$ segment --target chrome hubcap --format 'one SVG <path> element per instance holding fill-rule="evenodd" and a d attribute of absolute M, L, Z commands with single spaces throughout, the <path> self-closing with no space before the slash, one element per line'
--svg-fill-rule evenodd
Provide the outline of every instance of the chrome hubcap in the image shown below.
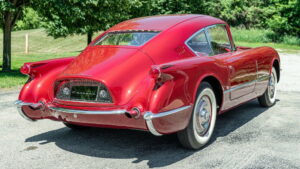
<path fill-rule="evenodd" d="M 268 94 L 270 99 L 273 99 L 275 95 L 276 85 L 276 81 L 274 73 L 272 73 L 269 81 L 268 88 Z"/>
<path fill-rule="evenodd" d="M 196 130 L 198 134 L 198 135 L 202 136 L 206 134 L 210 126 L 211 119 L 212 113 L 212 107 L 210 98 L 207 96 L 203 96 L 200 100 L 197 107 L 196 122 Z"/>

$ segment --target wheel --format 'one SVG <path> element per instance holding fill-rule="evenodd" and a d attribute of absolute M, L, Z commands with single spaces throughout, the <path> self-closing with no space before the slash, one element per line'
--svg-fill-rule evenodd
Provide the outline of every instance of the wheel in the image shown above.
<path fill-rule="evenodd" d="M 86 128 L 86 127 L 72 124 L 65 122 L 63 122 L 64 125 L 69 128 L 74 130 L 78 130 Z"/>
<path fill-rule="evenodd" d="M 177 133 L 178 138 L 181 144 L 185 147 L 191 149 L 198 149 L 205 145 L 210 139 L 213 133 L 215 125 L 216 119 L 217 109 L 216 98 L 213 90 L 210 84 L 206 82 L 202 82 L 200 86 L 198 94 L 190 120 L 188 126 L 183 130 Z"/>
<path fill-rule="evenodd" d="M 258 97 L 258 100 L 261 106 L 264 107 L 270 107 L 274 105 L 276 100 L 276 96 L 277 90 L 276 92 L 277 86 L 277 75 L 276 70 L 273 66 L 271 75 L 269 79 L 268 86 L 265 92 L 262 96 Z"/>

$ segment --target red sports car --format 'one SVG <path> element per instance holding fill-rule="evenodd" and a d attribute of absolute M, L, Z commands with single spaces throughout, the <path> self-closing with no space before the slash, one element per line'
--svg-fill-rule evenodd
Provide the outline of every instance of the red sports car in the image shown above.
<path fill-rule="evenodd" d="M 117 24 L 97 37 L 79 56 L 28 63 L 21 67 L 21 72 L 30 76 L 20 93 L 19 99 L 16 104 L 21 115 L 27 120 L 34 121 L 41 119 L 49 119 L 63 122 L 68 127 L 74 129 L 84 126 L 135 129 L 148 131 L 157 136 L 178 132 L 178 137 L 183 146 L 194 149 L 198 149 L 207 143 L 212 135 L 215 125 L 217 115 L 248 101 L 257 98 L 262 106 L 269 107 L 275 103 L 276 91 L 276 86 L 280 76 L 280 61 L 278 53 L 273 49 L 269 47 L 248 48 L 235 46 L 227 23 L 221 20 L 210 16 L 200 15 L 168 15 L 139 18 L 130 20 Z"/>

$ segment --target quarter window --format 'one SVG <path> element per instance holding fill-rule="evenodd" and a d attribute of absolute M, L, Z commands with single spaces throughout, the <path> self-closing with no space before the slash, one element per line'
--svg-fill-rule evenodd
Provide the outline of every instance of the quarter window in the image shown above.
<path fill-rule="evenodd" d="M 187 41 L 187 45 L 195 52 L 204 56 L 209 56 L 213 55 L 213 53 L 210 46 L 208 42 L 204 31 L 202 31 L 193 36 L 192 37 L 191 39 Z"/>
<path fill-rule="evenodd" d="M 227 31 L 225 25 L 216 25 L 212 27 L 209 27 L 207 30 L 207 37 L 211 45 L 211 47 L 215 55 L 224 53 L 232 51 L 231 50 L 231 45 L 229 40 Z"/>

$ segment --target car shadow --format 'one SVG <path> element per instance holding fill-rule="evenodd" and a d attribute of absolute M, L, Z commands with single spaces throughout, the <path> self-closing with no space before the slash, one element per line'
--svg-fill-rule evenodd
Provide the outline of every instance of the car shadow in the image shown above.
<path fill-rule="evenodd" d="M 197 152 L 197 151 L 188 150 L 181 147 L 176 137 L 176 134 L 168 135 L 160 137 L 156 137 L 147 132 L 132 130 L 105 129 L 97 128 L 89 128 L 82 130 L 73 131 L 65 127 L 59 129 L 50 131 L 33 136 L 26 139 L 25 142 L 39 142 L 39 144 L 45 144 L 53 142 L 60 148 L 70 152 L 95 157 L 119 159 L 133 159 L 132 163 L 138 163 L 145 160 L 150 168 L 167 166 L 177 162 Z M 205 149 L 215 142 L 218 137 L 225 137 L 229 134 L 247 123 L 268 109 L 264 108 L 261 108 L 257 102 L 258 101 L 252 101 L 219 116 L 218 119 L 213 137 L 208 145 L 201 149 Z"/>
<path fill-rule="evenodd" d="M 268 109 L 268 108 L 261 107 L 258 102 L 256 98 L 255 100 L 254 100 L 242 105 L 235 108 L 218 116 L 214 133 L 210 141 L 210 144 L 216 141 L 218 137 L 219 138 L 221 137 L 225 137 L 228 135 L 232 132 L 241 127 L 250 121 L 254 118 L 260 115 Z M 237 136 L 238 137 L 231 138 L 230 142 L 241 141 L 240 138 L 246 138 L 247 140 L 247 137 Z M 276 100 L 277 103 L 280 100 Z"/>

